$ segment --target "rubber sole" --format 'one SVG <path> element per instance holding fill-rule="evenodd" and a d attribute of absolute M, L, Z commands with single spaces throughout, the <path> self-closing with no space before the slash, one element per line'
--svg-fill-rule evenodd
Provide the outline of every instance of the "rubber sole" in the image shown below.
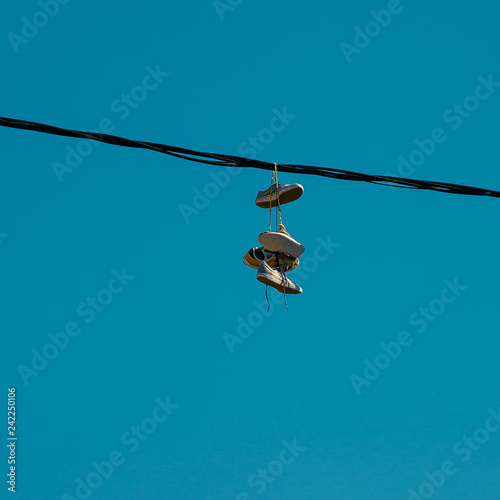
<path fill-rule="evenodd" d="M 264 275 L 257 275 L 257 280 L 262 283 L 270 286 L 274 288 L 280 292 L 280 293 L 284 293 L 285 287 L 285 286 L 276 283 L 272 280 L 268 278 Z M 285 294 L 298 294 L 302 293 L 302 289 L 296 289 L 288 288 L 287 286 Z"/>
<path fill-rule="evenodd" d="M 303 189 L 296 187 L 280 193 L 279 197 L 280 205 L 283 205 L 294 201 L 301 197 L 303 193 Z M 267 209 L 277 206 L 277 201 L 276 196 L 274 193 L 272 196 L 271 205 L 269 202 L 269 197 L 267 197 L 267 200 L 265 199 L 256 200 L 255 205 L 261 208 Z"/>
<path fill-rule="evenodd" d="M 273 252 L 281 252 L 296 258 L 301 257 L 305 251 L 304 246 L 294 240 L 290 237 L 288 237 L 282 233 L 264 232 L 259 235 L 258 240 L 261 245 L 267 250 Z"/>

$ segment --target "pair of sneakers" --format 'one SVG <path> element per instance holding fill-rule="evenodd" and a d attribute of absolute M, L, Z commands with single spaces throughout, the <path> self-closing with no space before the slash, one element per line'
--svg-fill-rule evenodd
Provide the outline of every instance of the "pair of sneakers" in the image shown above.
<path fill-rule="evenodd" d="M 304 252 L 304 246 L 292 238 L 282 225 L 277 232 L 267 231 L 261 233 L 258 238 L 261 247 L 252 247 L 243 258 L 245 265 L 257 269 L 257 280 L 276 289 L 282 293 L 295 294 L 303 293 L 300 287 L 284 275 L 296 268 L 300 264 L 298 259 Z M 279 200 L 279 205 L 289 203 L 299 198 L 305 189 L 299 184 L 279 184 L 277 190 L 275 184 L 269 189 L 258 192 L 255 204 L 262 208 L 269 208 L 277 205 Z"/>

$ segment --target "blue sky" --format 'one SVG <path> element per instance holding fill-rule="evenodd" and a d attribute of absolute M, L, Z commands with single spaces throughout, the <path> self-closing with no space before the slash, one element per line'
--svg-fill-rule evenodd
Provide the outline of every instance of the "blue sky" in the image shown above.
<path fill-rule="evenodd" d="M 254 205 L 255 194 L 269 185 L 270 173 L 257 170 L 231 172 L 154 153 L 2 128 L 0 255 L 2 320 L 5 345 L 1 371 L 4 391 L 16 387 L 16 498 L 181 499 L 497 499 L 500 493 L 498 360 L 499 202 L 495 199 L 406 190 L 280 173 L 280 182 L 300 182 L 306 190 L 300 201 L 282 207 L 286 229 L 307 248 L 295 276 L 305 293 L 287 298 L 288 310 L 278 296 L 266 313 L 264 289 L 241 259 L 268 224 L 268 213 Z M 299 163 L 397 175 L 404 160 L 409 177 L 500 189 L 498 3 L 412 1 L 300 2 L 201 1 L 115 5 L 52 0 L 11 4 L 1 17 L 2 115 L 80 130 L 105 129 L 116 135 L 201 150 L 251 156 L 250 143 L 259 159 L 281 163 Z"/>

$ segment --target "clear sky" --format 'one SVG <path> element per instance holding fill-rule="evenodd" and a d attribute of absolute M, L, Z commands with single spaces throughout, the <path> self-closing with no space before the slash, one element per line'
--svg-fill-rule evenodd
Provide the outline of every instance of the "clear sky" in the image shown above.
<path fill-rule="evenodd" d="M 306 190 L 300 201 L 282 207 L 285 227 L 306 249 L 298 270 L 289 275 L 304 288 L 304 294 L 287 298 L 288 311 L 279 296 L 266 313 L 265 288 L 241 259 L 268 225 L 268 212 L 253 205 L 257 191 L 268 188 L 271 174 L 260 170 L 235 171 L 192 163 L 151 152 L 2 128 L 0 203 L 1 329 L 4 341 L 1 369 L 4 402 L 9 387 L 16 387 L 16 491 L 18 499 L 135 499 L 294 500 L 498 499 L 500 494 L 500 393 L 498 388 L 500 201 L 280 173 L 280 183 L 300 182 Z M 2 72 L 1 115 L 80 130 L 100 129 L 124 137 L 277 162 L 318 165 L 500 189 L 500 80 L 498 2 L 410 1 L 271 2 L 242 0 L 117 3 L 30 0 L 9 3 L 0 19 Z M 2 474 L 9 472 L 4 440 Z"/>

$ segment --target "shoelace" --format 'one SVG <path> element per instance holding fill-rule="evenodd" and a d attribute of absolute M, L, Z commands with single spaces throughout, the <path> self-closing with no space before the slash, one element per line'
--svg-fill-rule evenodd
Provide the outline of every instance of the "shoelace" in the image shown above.
<path fill-rule="evenodd" d="M 283 293 L 284 303 L 287 310 L 288 308 L 286 298 L 286 287 L 288 280 L 280 262 L 280 258 L 279 253 L 275 252 L 274 254 L 276 259 L 276 264 L 275 268 L 278 272 L 280 276 L 281 280 L 281 286 L 283 286 Z M 268 296 L 268 285 L 266 284 L 265 294 L 266 300 L 268 305 L 267 312 L 269 312 L 270 306 L 270 302 Z"/>
<path fill-rule="evenodd" d="M 271 184 L 269 190 L 269 231 L 271 231 L 272 211 L 272 195 L 275 194 L 276 196 L 276 228 L 278 225 L 284 229 L 282 222 L 282 216 L 280 204 L 279 193 L 278 169 L 276 163 L 274 163 L 274 169 L 272 175 Z M 279 224 L 278 221 L 278 214 L 279 216 Z"/>
<path fill-rule="evenodd" d="M 283 287 L 283 295 L 284 303 L 286 307 L 287 310 L 288 308 L 286 300 L 286 285 L 288 280 L 282 267 L 280 262 L 280 258 L 279 253 L 275 253 L 275 254 L 277 261 L 276 269 L 277 269 L 280 275 L 281 279 L 281 284 Z"/>

